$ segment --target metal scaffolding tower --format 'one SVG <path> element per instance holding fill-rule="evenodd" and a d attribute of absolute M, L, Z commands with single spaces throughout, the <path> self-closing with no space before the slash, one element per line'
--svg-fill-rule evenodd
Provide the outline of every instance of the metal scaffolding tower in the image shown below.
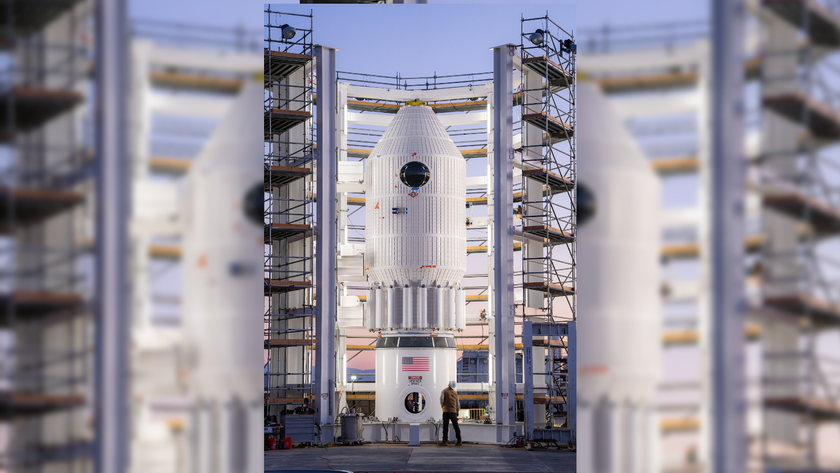
<path fill-rule="evenodd" d="M 836 374 L 836 362 L 825 353 L 827 344 L 835 344 L 840 330 L 840 295 L 836 282 L 838 263 L 828 252 L 837 251 L 836 238 L 840 232 L 840 195 L 835 147 L 840 139 L 840 115 L 837 111 L 838 49 L 840 42 L 840 8 L 833 2 L 764 0 L 761 18 L 765 37 L 765 56 L 761 76 L 763 116 L 762 124 L 763 148 L 760 163 L 761 174 L 763 243 L 760 263 L 762 308 L 764 384 L 763 388 L 764 426 L 762 454 L 765 467 L 783 471 L 809 471 L 838 467 L 840 460 L 829 461 L 819 445 L 820 430 L 827 427 L 836 430 L 840 423 L 840 381 Z"/>
<path fill-rule="evenodd" d="M 564 426 L 570 427 L 573 416 L 568 383 L 569 333 L 564 329 L 548 329 L 552 324 L 576 321 L 575 285 L 576 271 L 576 162 L 575 129 L 576 124 L 575 79 L 576 44 L 574 36 L 555 23 L 547 16 L 538 18 L 521 18 L 521 90 L 514 95 L 514 103 L 521 106 L 521 149 L 522 194 L 521 205 L 514 211 L 522 225 L 516 230 L 522 236 L 521 269 L 516 285 L 523 294 L 522 301 L 517 304 L 517 314 L 523 323 L 548 324 L 541 330 L 534 330 L 533 335 L 548 338 L 533 341 L 533 345 L 545 346 L 546 357 L 545 374 L 547 385 L 535 387 L 545 391 L 545 421 L 548 427 L 555 427 L 554 418 L 565 418 Z M 525 352 L 525 379 L 530 383 L 535 364 L 533 357 Z M 523 343 L 530 347 L 531 336 L 523 333 Z M 531 408 L 526 398 L 526 423 Z"/>
<path fill-rule="evenodd" d="M 50 2 L 49 6 L 9 0 L 0 5 L 2 71 L 0 78 L 0 235 L 3 271 L 0 275 L 0 360 L 0 427 L 6 440 L 0 450 L 0 468 L 4 471 L 90 471 L 95 434 L 88 421 L 92 413 L 90 362 L 94 344 L 90 336 L 91 318 L 88 310 L 92 295 L 90 242 L 93 236 L 88 224 L 92 216 L 92 142 L 83 122 L 92 45 L 84 42 L 82 32 L 90 26 L 90 3 L 83 1 Z"/>
<path fill-rule="evenodd" d="M 315 157 L 314 130 L 312 118 L 314 97 L 312 16 L 280 12 L 267 5 L 264 14 L 264 83 L 267 93 L 264 108 L 265 140 L 264 183 L 266 195 L 264 220 L 265 266 L 265 330 L 264 345 L 267 363 L 265 394 L 265 416 L 297 415 L 312 427 L 308 435 L 298 436 L 295 441 L 314 441 L 314 418 L 312 412 L 316 390 L 313 377 L 313 358 L 315 354 L 315 241 L 313 231 L 315 227 Z M 282 424 L 291 424 L 292 418 Z"/>

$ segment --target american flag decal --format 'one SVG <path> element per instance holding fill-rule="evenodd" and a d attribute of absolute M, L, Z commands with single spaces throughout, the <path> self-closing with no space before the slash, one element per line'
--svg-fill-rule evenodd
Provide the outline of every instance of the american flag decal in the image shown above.
<path fill-rule="evenodd" d="M 429 371 L 429 357 L 421 357 L 416 356 L 412 357 L 402 357 L 402 371 Z"/>

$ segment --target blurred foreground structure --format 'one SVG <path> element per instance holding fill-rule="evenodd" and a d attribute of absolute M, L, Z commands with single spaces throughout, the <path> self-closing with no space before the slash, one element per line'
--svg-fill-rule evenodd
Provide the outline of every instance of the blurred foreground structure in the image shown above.
<path fill-rule="evenodd" d="M 749 4 L 744 45 L 728 45 L 743 50 L 745 131 L 743 138 L 743 165 L 747 180 L 744 209 L 744 296 L 747 321 L 742 330 L 747 345 L 743 355 L 728 361 L 745 372 L 746 385 L 726 384 L 722 388 L 742 391 L 747 400 L 748 463 L 751 471 L 813 471 L 838 468 L 840 459 L 832 448 L 840 437 L 840 410 L 837 371 L 840 300 L 837 293 L 837 236 L 840 229 L 839 177 L 836 153 L 840 127 L 836 96 L 840 82 L 836 66 L 840 21 L 836 7 L 817 1 L 766 0 Z M 579 63 L 580 77 L 596 84 L 608 95 L 663 182 L 662 246 L 661 250 L 664 375 L 658 394 L 664 471 L 711 471 L 713 437 L 704 415 L 720 407 L 713 404 L 710 390 L 722 373 L 710 370 L 715 342 L 709 339 L 713 282 L 707 281 L 712 269 L 710 196 L 722 182 L 710 179 L 710 95 L 722 92 L 713 88 L 708 23 L 687 23 L 586 31 L 579 42 L 582 53 Z"/>
<path fill-rule="evenodd" d="M 41 471 L 50 463 L 79 471 L 91 469 L 95 436 L 91 422 L 93 409 L 93 340 L 91 303 L 94 290 L 90 277 L 91 249 L 94 235 L 92 198 L 95 188 L 91 173 L 94 160 L 87 86 L 90 81 L 92 52 L 90 15 L 91 1 L 68 1 L 39 5 L 26 2 L 4 2 L 0 7 L 2 74 L 0 78 L 0 168 L 0 243 L 3 269 L 0 278 L 0 315 L 0 364 L 0 467 L 5 471 Z"/>
<path fill-rule="evenodd" d="M 3 66 L 1 101 L 2 109 L 2 182 L 0 186 L 3 272 L 0 277 L 2 376 L 0 383 L 0 470 L 5 471 L 93 471 L 98 435 L 96 396 L 121 384 L 128 390 L 116 414 L 107 415 L 110 425 L 122 432 L 112 438 L 126 451 L 115 458 L 131 457 L 130 471 L 183 471 L 179 448 L 186 448 L 181 432 L 189 411 L 188 369 L 181 369 L 186 350 L 180 325 L 178 264 L 183 223 L 180 180 L 242 86 L 259 74 L 259 55 L 245 52 L 250 45 L 246 30 L 192 29 L 179 25 L 144 22 L 133 24 L 133 44 L 114 43 L 129 65 L 120 85 L 128 94 L 108 103 L 128 112 L 122 143 L 128 148 L 115 155 L 122 196 L 104 194 L 97 197 L 100 163 L 94 148 L 99 133 L 92 113 L 101 91 L 96 54 L 97 21 L 91 1 L 5 2 L 0 7 Z M 106 314 L 126 330 L 128 344 L 120 344 L 130 368 L 118 368 L 95 385 L 94 366 L 103 361 L 101 339 L 93 338 L 102 327 L 96 324 L 97 273 L 105 261 L 119 262 L 116 267 L 131 268 L 130 286 L 107 291 L 131 310 Z M 108 222 L 129 229 L 107 260 L 102 257 L 96 229 L 103 221 L 95 211 L 97 202 L 122 202 Z M 233 197 L 240 208 L 243 195 Z M 251 271 L 258 277 L 256 260 Z"/>

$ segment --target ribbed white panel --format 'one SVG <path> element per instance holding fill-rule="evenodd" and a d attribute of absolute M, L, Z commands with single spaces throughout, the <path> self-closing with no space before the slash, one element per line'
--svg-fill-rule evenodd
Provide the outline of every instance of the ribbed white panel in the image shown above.
<path fill-rule="evenodd" d="M 463 289 L 459 288 L 457 289 L 456 304 L 456 323 L 455 325 L 458 330 L 464 330 L 466 326 L 465 315 L 465 293 Z"/>
<path fill-rule="evenodd" d="M 393 286 L 388 286 L 387 295 L 387 323 L 385 328 L 395 328 L 395 309 L 394 305 L 395 297 L 395 291 Z"/>
<path fill-rule="evenodd" d="M 383 307 L 382 300 L 384 295 L 381 287 L 377 286 L 375 290 L 374 309 L 375 310 L 374 325 L 375 326 L 371 328 L 378 328 L 383 326 L 382 319 L 383 312 L 382 307 Z"/>
<path fill-rule="evenodd" d="M 440 286 L 436 286 L 434 293 L 435 292 L 436 309 L 435 313 L 434 326 L 439 328 L 443 327 L 444 319 L 443 321 L 443 316 L 445 308 L 445 289 Z"/>
<path fill-rule="evenodd" d="M 376 321 L 376 308 L 378 307 L 377 300 L 377 291 L 375 288 L 371 288 L 368 293 L 369 293 L 367 302 L 366 306 L 365 319 L 365 327 L 370 330 L 374 330 L 377 326 Z"/>
<path fill-rule="evenodd" d="M 391 328 L 420 329 L 442 328 L 451 329 L 455 324 L 454 303 L 447 304 L 448 308 L 441 314 L 431 318 L 428 298 L 421 303 L 419 290 L 421 285 L 457 287 L 466 270 L 466 164 L 462 156 L 431 108 L 426 106 L 406 106 L 401 108 L 368 159 L 366 166 L 366 265 L 371 284 L 396 285 L 401 301 L 388 304 L 394 311 Z M 399 175 L 403 165 L 417 160 L 428 167 L 430 175 L 429 181 L 415 192 L 401 181 Z M 438 323 L 438 317 L 451 313 Z M 395 215 L 393 208 L 402 209 Z"/>
<path fill-rule="evenodd" d="M 450 287 L 447 292 L 447 296 L 448 306 L 446 312 L 447 317 L 445 323 L 447 329 L 451 330 L 455 328 L 455 322 L 457 306 L 456 300 L 457 298 L 457 292 L 459 288 L 454 287 Z"/>
<path fill-rule="evenodd" d="M 426 286 L 425 285 L 418 288 L 418 300 L 417 323 L 418 327 L 424 328 L 428 326 L 427 319 L 427 315 L 428 295 Z"/>
<path fill-rule="evenodd" d="M 402 306 L 402 318 L 401 322 L 400 327 L 404 329 L 411 329 L 411 319 L 412 309 L 411 292 L 409 286 L 405 285 L 402 294 L 403 305 Z"/>

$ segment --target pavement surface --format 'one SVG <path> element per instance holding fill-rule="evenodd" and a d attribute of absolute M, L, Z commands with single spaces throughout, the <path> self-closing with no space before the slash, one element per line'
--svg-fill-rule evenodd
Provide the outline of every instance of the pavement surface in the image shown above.
<path fill-rule="evenodd" d="M 574 473 L 576 469 L 576 452 L 553 450 L 527 450 L 520 448 L 507 448 L 494 445 L 465 444 L 459 448 L 452 445 L 445 447 L 425 443 L 419 447 L 409 447 L 404 445 L 366 444 L 359 446 L 342 446 L 323 448 L 298 448 L 290 450 L 265 451 L 264 468 L 266 473 L 301 471 L 348 471 L 356 473 L 409 472 L 461 472 L 526 473 L 535 472 Z"/>

